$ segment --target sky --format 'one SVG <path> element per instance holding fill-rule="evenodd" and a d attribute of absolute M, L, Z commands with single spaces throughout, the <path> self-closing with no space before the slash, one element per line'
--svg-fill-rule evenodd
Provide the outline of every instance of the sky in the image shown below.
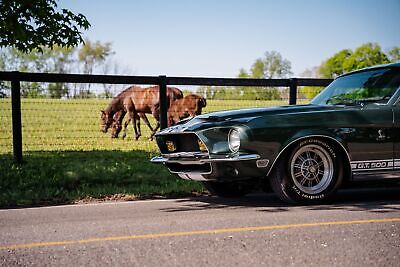
<path fill-rule="evenodd" d="M 313 68 L 342 49 L 353 49 L 367 42 L 377 42 L 385 52 L 394 46 L 400 46 L 400 0 L 237 0 L 81 0 L 64 0 L 59 2 L 59 8 L 67 8 L 75 12 L 84 14 L 92 25 L 90 29 L 83 32 L 83 36 L 92 41 L 111 42 L 115 59 L 121 67 L 121 74 L 159 76 L 236 77 L 241 68 L 248 70 L 257 58 L 263 57 L 265 51 L 277 51 L 292 64 L 293 77 L 299 76 L 307 69 Z"/>

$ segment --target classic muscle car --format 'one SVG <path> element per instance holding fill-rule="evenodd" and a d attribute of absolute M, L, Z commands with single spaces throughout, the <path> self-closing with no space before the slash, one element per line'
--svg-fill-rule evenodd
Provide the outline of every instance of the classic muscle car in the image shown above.
<path fill-rule="evenodd" d="M 234 110 L 209 113 L 182 121 L 177 125 L 164 129 L 156 135 L 156 140 L 162 156 L 153 158 L 152 162 L 164 164 L 170 171 L 184 179 L 200 181 L 214 194 L 227 197 L 244 195 L 262 180 L 268 180 L 273 190 L 282 200 L 293 203 L 316 203 L 330 198 L 341 185 L 348 181 L 391 179 L 400 179 L 400 63 L 396 63 L 363 69 L 339 76 L 307 105 L 272 107 Z"/>

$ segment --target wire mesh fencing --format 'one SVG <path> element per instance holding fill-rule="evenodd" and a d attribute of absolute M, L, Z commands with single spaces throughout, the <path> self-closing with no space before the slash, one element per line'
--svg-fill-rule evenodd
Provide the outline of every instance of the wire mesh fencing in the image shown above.
<path fill-rule="evenodd" d="M 122 140 L 124 128 L 120 130 L 119 139 L 111 139 L 112 125 L 107 133 L 103 133 L 100 128 L 101 120 L 101 110 L 105 110 L 111 104 L 112 98 L 67 98 L 63 99 L 45 98 L 35 98 L 21 97 L 23 151 L 53 151 L 76 150 L 115 149 L 121 150 L 138 149 L 146 149 L 152 145 L 148 140 L 152 133 L 149 127 L 144 123 L 143 118 L 138 117 L 136 122 L 140 122 L 140 128 L 142 135 L 136 143 L 134 132 L 133 122 L 129 120 L 129 114 L 125 114 L 120 126 L 123 128 L 126 123 L 126 138 Z M 196 110 L 195 114 L 188 111 L 192 106 L 186 102 L 176 107 L 172 103 L 171 116 L 176 115 L 181 119 L 201 113 L 244 108 L 280 106 L 288 104 L 288 88 L 259 88 L 255 90 L 250 87 L 237 89 L 233 87 L 213 87 L 207 92 L 202 91 L 203 87 L 193 91 L 186 90 L 181 86 L 184 98 L 194 95 L 205 99 L 204 105 L 200 107 L 200 111 Z M 1 153 L 10 153 L 12 149 L 12 129 L 11 98 L 2 98 L 0 102 L 1 126 L 0 149 Z M 154 130 L 156 121 L 151 113 L 146 115 Z M 302 104 L 309 102 L 309 98 L 300 92 L 299 99 Z M 178 121 L 175 119 L 170 125 Z M 135 99 L 143 102 L 144 99 Z"/>
<path fill-rule="evenodd" d="M 22 142 L 22 152 L 37 151 L 81 151 L 104 150 L 134 150 L 157 151 L 155 143 L 149 140 L 157 123 L 163 120 L 163 113 L 168 123 L 164 126 L 171 125 L 186 117 L 217 111 L 243 108 L 281 106 L 295 103 L 302 104 L 306 103 L 322 89 L 314 86 L 330 83 L 326 80 L 305 80 L 299 82 L 295 79 L 264 80 L 260 79 L 238 79 L 159 77 L 121 76 L 71 75 L 4 73 L 0 74 L 0 80 L 14 81 L 21 95 L 20 101 Z M 13 150 L 13 127 L 13 117 L 11 91 L 8 86 L 4 86 L 0 98 L 0 154 L 10 154 Z M 111 109 L 108 132 L 104 133 L 104 113 L 131 83 L 140 84 L 137 88 L 156 88 L 152 95 L 135 95 L 131 92 L 123 97 L 131 99 L 130 106 L 123 102 Z M 119 126 L 119 138 L 111 138 L 115 125 Z M 175 88 L 180 92 L 176 97 L 170 95 L 170 88 Z M 134 128 L 141 129 L 141 137 L 137 140 L 138 135 L 134 132 Z M 139 108 L 142 102 L 148 102 L 147 107 Z M 145 124 L 146 117 L 149 121 L 150 127 Z M 296 87 L 303 85 L 309 87 Z"/>

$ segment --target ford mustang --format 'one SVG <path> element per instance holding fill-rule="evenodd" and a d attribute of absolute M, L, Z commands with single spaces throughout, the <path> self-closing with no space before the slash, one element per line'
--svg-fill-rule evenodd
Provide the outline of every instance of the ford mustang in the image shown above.
<path fill-rule="evenodd" d="M 163 163 L 173 173 L 184 179 L 201 181 L 211 193 L 221 196 L 229 197 L 245 195 L 262 182 L 268 182 L 279 198 L 290 203 L 317 203 L 328 199 L 333 196 L 337 189 L 348 181 L 387 180 L 395 181 L 400 178 L 400 63 L 371 67 L 339 76 L 307 105 L 303 105 L 257 108 L 223 111 L 200 115 L 183 121 L 158 133 L 156 139 L 161 155 L 152 159 L 153 163 Z"/>

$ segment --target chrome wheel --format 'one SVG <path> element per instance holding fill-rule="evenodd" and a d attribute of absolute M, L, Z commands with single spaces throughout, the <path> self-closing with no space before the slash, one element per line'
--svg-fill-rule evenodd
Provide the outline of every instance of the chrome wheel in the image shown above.
<path fill-rule="evenodd" d="M 313 195 L 318 194 L 325 190 L 330 185 L 333 178 L 334 170 L 334 163 L 329 153 L 325 149 L 318 145 L 310 144 L 299 148 L 290 160 L 290 172 L 294 183 L 302 192 Z"/>

